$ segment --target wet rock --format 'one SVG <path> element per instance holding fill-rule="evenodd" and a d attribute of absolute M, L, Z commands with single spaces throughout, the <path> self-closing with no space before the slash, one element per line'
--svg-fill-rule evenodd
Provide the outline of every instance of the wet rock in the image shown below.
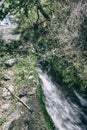
<path fill-rule="evenodd" d="M 12 67 L 17 61 L 15 58 L 14 59 L 10 59 L 5 62 L 5 66 L 8 67 Z"/>
<path fill-rule="evenodd" d="M 10 76 L 6 74 L 5 74 L 3 78 L 5 80 L 10 80 Z"/>
<path fill-rule="evenodd" d="M 6 100 L 11 99 L 11 95 L 9 91 L 5 88 L 3 88 L 2 97 L 5 101 Z M 9 90 L 13 92 L 14 90 L 14 86 L 13 85 L 9 85 L 8 88 L 11 89 Z"/>

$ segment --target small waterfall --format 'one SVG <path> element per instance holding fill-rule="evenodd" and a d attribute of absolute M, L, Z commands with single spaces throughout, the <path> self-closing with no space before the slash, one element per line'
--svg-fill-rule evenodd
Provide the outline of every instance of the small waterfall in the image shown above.
<path fill-rule="evenodd" d="M 80 107 L 76 104 L 71 101 L 69 96 L 68 98 L 63 94 L 66 93 L 62 91 L 60 85 L 59 87 L 54 84 L 48 76 L 47 74 L 40 70 L 39 71 L 39 78 L 41 79 L 42 83 L 42 88 L 45 100 L 44 100 L 46 108 L 46 109 L 52 120 L 56 128 L 56 130 L 87 130 L 87 119 L 87 115 L 86 115 L 82 112 Z M 77 98 L 79 98 L 81 102 L 82 101 L 83 101 L 81 97 L 80 98 L 80 94 L 78 97 L 78 95 L 76 92 Z M 82 122 L 81 118 L 83 118 L 85 121 L 86 123 L 83 123 L 84 121 Z M 86 100 L 84 103 L 86 102 L 87 104 Z"/>

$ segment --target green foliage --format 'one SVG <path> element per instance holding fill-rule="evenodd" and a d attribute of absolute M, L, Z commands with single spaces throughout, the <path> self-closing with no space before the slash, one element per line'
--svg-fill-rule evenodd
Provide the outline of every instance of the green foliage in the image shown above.
<path fill-rule="evenodd" d="M 48 126 L 48 130 L 55 130 L 54 124 L 53 123 L 51 119 L 46 110 L 45 105 L 43 101 L 43 95 L 42 90 L 40 84 L 37 89 L 37 97 L 39 101 L 41 109 L 44 115 L 46 122 Z"/>
<path fill-rule="evenodd" d="M 37 20 L 38 16 L 36 11 L 36 6 L 32 6 L 32 8 L 28 10 L 28 17 L 25 17 L 25 15 L 23 11 L 20 13 L 19 18 L 20 18 L 19 23 L 19 29 L 24 31 L 22 34 L 22 39 L 26 40 L 26 42 L 29 40 L 34 43 L 34 47 L 38 55 L 44 55 L 38 58 L 42 62 L 46 61 L 44 60 L 48 61 L 52 68 L 52 69 L 57 77 L 59 74 L 61 78 L 64 83 L 68 84 L 68 86 L 77 87 L 81 89 L 86 89 L 87 87 L 87 83 L 86 72 L 87 72 L 84 66 L 86 66 L 86 54 L 84 50 L 86 50 L 86 30 L 87 32 L 86 23 L 87 23 L 85 10 L 86 8 L 87 3 L 82 2 L 78 0 L 79 1 L 70 1 L 64 0 L 66 1 L 56 1 L 54 2 L 40 1 L 42 6 L 45 10 L 51 17 L 51 21 L 49 22 L 46 21 L 44 24 L 39 25 L 36 31 L 32 28 L 33 22 L 34 24 Z M 40 13 L 40 17 L 39 22 L 43 21 L 44 19 L 42 15 Z M 40 2 L 36 0 L 36 3 L 34 3 L 30 1 L 32 5 Z M 20 75 L 24 76 L 24 73 Z"/>
<path fill-rule="evenodd" d="M 1 5 L 5 4 L 3 9 L 1 8 L 3 16 L 4 16 L 9 13 L 12 14 L 16 14 L 18 18 L 18 31 L 21 32 L 21 36 L 22 40 L 26 42 L 29 40 L 33 45 L 37 53 L 37 55 L 43 55 L 38 59 L 43 62 L 48 60 L 48 61 L 56 75 L 58 76 L 58 74 L 62 77 L 62 81 L 70 86 L 77 86 L 81 89 L 86 89 L 87 87 L 87 71 L 85 66 L 87 66 L 86 59 L 87 61 L 87 49 L 86 40 L 87 40 L 86 36 L 87 28 L 87 23 L 86 12 L 87 2 L 82 1 L 82 3 L 80 0 L 74 1 L 76 0 L 53 1 L 33 0 L 21 1 L 7 0 Z M 51 17 L 51 21 L 47 21 L 43 22 L 45 18 L 44 17 L 39 10 L 39 19 L 38 17 L 37 8 L 37 4 L 41 4 L 42 9 L 44 9 L 47 14 Z M 25 73 L 23 72 L 25 68 L 22 68 L 19 72 L 20 77 L 23 79 L 25 78 Z M 11 52 L 13 48 L 15 50 L 17 43 L 13 43 L 11 47 L 7 47 L 9 51 L 10 52 Z M 34 28 L 34 26 L 37 22 L 37 28 Z M 24 52 L 24 49 L 22 53 L 26 53 L 26 48 Z M 29 68 L 25 67 L 30 70 L 33 68 Z M 26 60 L 25 62 L 28 64 Z M 25 46 L 24 44 L 23 47 Z M 2 50 L 4 49 L 3 47 Z"/>
<path fill-rule="evenodd" d="M 36 3 L 40 1 L 38 0 L 26 0 L 26 2 L 21 0 L 20 1 L 18 0 L 19 1 L 9 0 L 4 0 L 6 1 L 2 1 L 1 8 L 0 7 L 1 11 L 0 17 L 1 16 L 0 18 L 2 19 L 3 18 L 8 14 L 13 14 L 11 15 L 16 14 L 18 14 L 23 13 L 27 18 L 28 16 L 28 11 L 35 6 Z"/>
<path fill-rule="evenodd" d="M 56 78 L 59 76 L 61 76 L 61 81 L 66 84 L 70 87 L 77 87 L 75 88 L 83 90 L 87 89 L 87 80 L 86 78 L 87 74 L 86 76 L 83 70 L 82 72 L 82 68 L 83 68 L 81 64 L 75 63 L 73 64 L 68 62 L 68 60 L 66 63 L 65 59 L 58 57 L 53 56 L 55 57 L 53 58 L 51 64 L 53 65 L 51 65 L 53 73 L 54 73 Z"/>
<path fill-rule="evenodd" d="M 20 85 L 25 85 L 25 83 L 28 87 L 28 85 L 34 87 L 37 85 L 38 85 L 38 78 L 37 73 L 35 69 L 36 59 L 34 55 L 30 54 L 28 55 L 30 56 L 24 56 L 20 58 L 19 59 L 17 65 L 17 69 L 15 71 L 15 75 L 16 77 L 15 82 Z"/>
<path fill-rule="evenodd" d="M 86 14 L 84 10 L 86 9 L 87 3 L 81 3 L 81 1 L 76 1 L 78 2 L 72 1 L 67 4 L 66 1 L 62 3 L 63 2 L 56 2 L 53 2 L 52 10 L 53 9 L 51 22 L 47 25 L 49 30 L 48 29 L 47 35 L 42 35 L 44 36 L 39 37 L 38 42 L 38 51 L 44 52 L 46 57 L 45 61 L 46 60 L 48 59 L 51 66 L 53 72 L 56 77 L 56 78 L 60 76 L 61 77 L 61 81 L 65 83 L 70 87 L 75 87 L 79 89 L 86 90 L 87 88 L 87 70 L 85 66 L 87 66 L 87 64 L 86 59 L 87 61 L 86 54 L 86 30 L 87 32 L 86 24 L 87 20 L 86 19 Z M 51 56 L 50 54 L 51 51 Z"/>

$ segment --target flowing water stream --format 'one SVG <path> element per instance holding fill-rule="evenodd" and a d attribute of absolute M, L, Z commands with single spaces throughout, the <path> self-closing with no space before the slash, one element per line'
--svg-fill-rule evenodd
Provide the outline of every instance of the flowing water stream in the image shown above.
<path fill-rule="evenodd" d="M 42 88 L 44 96 L 44 100 L 46 108 L 46 109 L 52 120 L 56 128 L 56 130 L 87 130 L 87 100 L 79 95 L 76 91 L 70 92 L 68 91 L 67 93 L 67 90 L 63 89 L 64 88 L 58 85 L 55 85 L 55 83 L 53 83 L 50 77 L 44 72 L 40 70 L 39 71 L 39 76 L 42 82 Z"/>

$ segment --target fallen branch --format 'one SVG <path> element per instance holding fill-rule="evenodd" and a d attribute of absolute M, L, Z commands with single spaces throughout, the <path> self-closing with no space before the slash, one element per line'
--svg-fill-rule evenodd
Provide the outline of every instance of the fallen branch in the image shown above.
<path fill-rule="evenodd" d="M 24 102 L 16 95 L 7 87 L 5 85 L 1 85 L 4 87 L 10 92 L 12 96 L 13 96 L 20 102 L 21 102 L 32 114 L 33 110 L 31 110 L 30 106 L 29 106 Z"/>

